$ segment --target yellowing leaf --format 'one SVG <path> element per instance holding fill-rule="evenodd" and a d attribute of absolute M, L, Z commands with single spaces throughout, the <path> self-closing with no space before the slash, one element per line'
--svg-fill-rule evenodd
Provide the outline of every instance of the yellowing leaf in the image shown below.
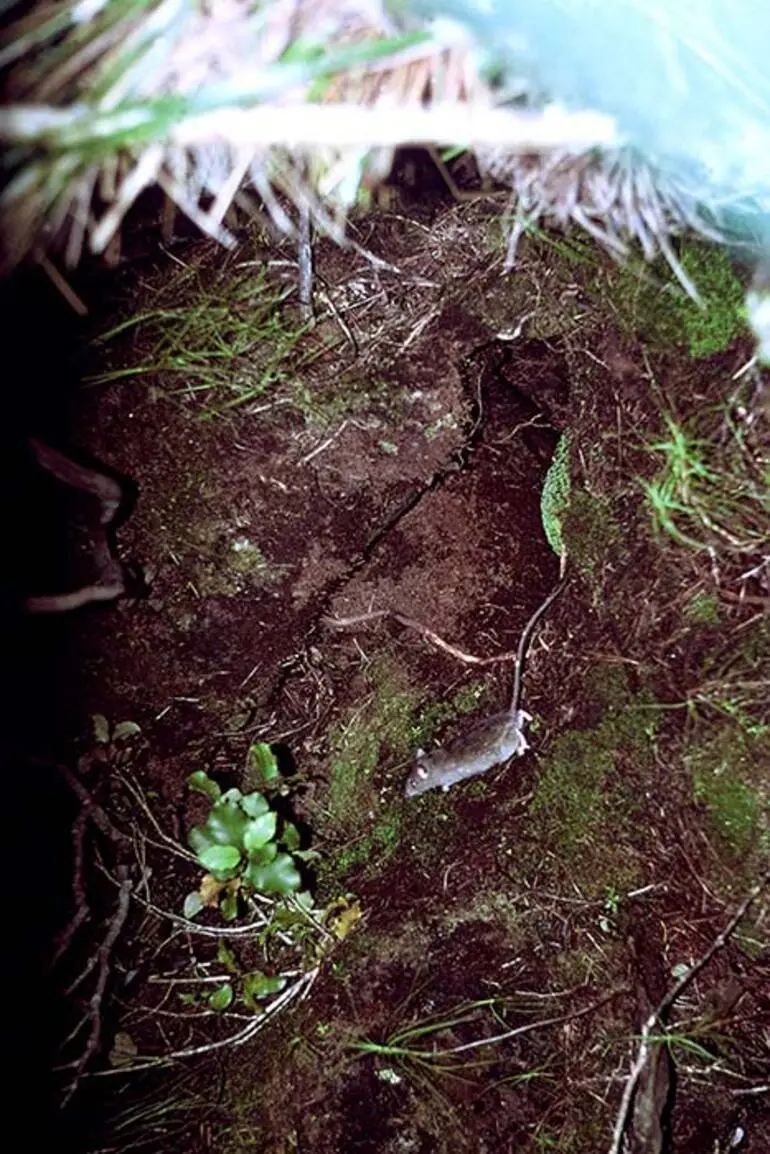
<path fill-rule="evenodd" d="M 115 1034 L 113 1045 L 108 1056 L 109 1064 L 114 1068 L 119 1068 L 125 1066 L 130 1065 L 138 1052 L 138 1048 L 132 1037 L 127 1032 L 119 1032 Z"/>
<path fill-rule="evenodd" d="M 332 904 L 327 911 L 326 923 L 331 932 L 341 941 L 345 939 L 353 927 L 363 916 L 359 902 L 347 903 L 343 898 Z"/>
<path fill-rule="evenodd" d="M 207 873 L 203 877 L 200 883 L 199 894 L 204 907 L 215 907 L 218 905 L 220 893 L 227 883 L 221 882 L 212 875 Z"/>

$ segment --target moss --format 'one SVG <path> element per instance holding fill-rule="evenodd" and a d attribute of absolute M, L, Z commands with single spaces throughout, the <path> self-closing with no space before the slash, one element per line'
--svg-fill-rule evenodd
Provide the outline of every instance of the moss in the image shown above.
<path fill-rule="evenodd" d="M 605 714 L 595 728 L 566 733 L 554 741 L 532 802 L 533 836 L 555 847 L 559 871 L 574 881 L 584 893 L 597 897 L 611 891 L 620 891 L 639 882 L 640 872 L 633 849 L 638 807 L 631 780 L 651 775 L 654 764 L 650 716 L 642 707 L 647 701 L 630 695 L 622 669 L 604 668 L 591 675 Z"/>
<path fill-rule="evenodd" d="M 371 830 L 359 839 L 357 843 L 342 849 L 335 857 L 333 871 L 337 877 L 342 878 L 355 868 L 367 863 L 366 874 L 376 873 L 395 855 L 401 840 L 401 818 L 397 813 L 392 812 L 375 823 Z"/>
<path fill-rule="evenodd" d="M 453 796 L 434 798 L 432 806 L 403 806 L 401 791 L 404 765 L 410 763 L 417 747 L 428 743 L 449 720 L 476 712 L 487 688 L 484 682 L 475 682 L 461 688 L 448 702 L 432 703 L 417 714 L 418 694 L 408 686 L 400 669 L 388 657 L 375 662 L 366 673 L 371 692 L 363 706 L 359 703 L 351 710 L 353 720 L 336 725 L 329 735 L 331 778 L 326 804 L 328 819 L 339 836 L 344 834 L 345 842 L 339 850 L 330 854 L 322 869 L 324 884 L 339 884 L 348 872 L 365 864 L 367 874 L 376 872 L 401 849 L 418 855 L 423 865 L 439 859 L 455 825 Z M 393 799 L 385 801 L 374 780 L 384 763 L 399 765 L 401 773 Z"/>
<path fill-rule="evenodd" d="M 711 356 L 726 349 L 746 328 L 744 313 L 744 289 L 734 272 L 728 255 L 725 251 L 702 242 L 690 241 L 680 255 L 681 267 L 699 291 L 700 301 L 693 301 L 679 284 L 662 258 L 650 266 L 632 261 L 609 274 L 610 289 L 620 325 L 624 330 L 637 332 L 653 348 L 686 348 L 694 358 Z"/>
<path fill-rule="evenodd" d="M 724 861 L 731 867 L 745 863 L 748 874 L 770 849 L 770 757 L 766 731 L 750 732 L 738 722 L 722 722 L 717 729 L 708 728 L 697 742 L 692 741 L 684 759 L 691 774 L 694 799 L 703 807 L 709 831 Z"/>
<path fill-rule="evenodd" d="M 687 603 L 685 607 L 685 616 L 694 624 L 713 625 L 718 623 L 720 619 L 719 602 L 715 595 L 704 592 L 698 592 Z"/>
<path fill-rule="evenodd" d="M 756 792 L 735 774 L 721 772 L 721 768 L 705 774 L 696 773 L 694 777 L 694 795 L 696 800 L 704 803 L 708 810 L 712 825 L 730 855 L 739 858 L 745 854 L 754 840 L 759 816 L 759 804 Z"/>
<path fill-rule="evenodd" d="M 367 691 L 364 699 L 354 703 L 347 718 L 333 727 L 328 736 L 330 769 L 330 779 L 325 809 L 329 823 L 338 835 L 344 835 L 346 843 L 328 864 L 326 872 L 340 879 L 355 866 L 367 861 L 370 869 L 377 869 L 395 854 L 401 838 L 401 815 L 398 809 L 383 808 L 383 798 L 376 788 L 375 775 L 382 762 L 401 763 L 408 760 L 413 736 L 412 720 L 418 697 L 409 686 L 403 674 L 389 657 L 374 661 L 367 671 Z"/>
<path fill-rule="evenodd" d="M 592 702 L 595 707 L 599 707 L 603 713 L 612 712 L 616 713 L 625 707 L 629 700 L 628 679 L 625 671 L 621 666 L 604 663 L 590 668 L 585 677 L 586 699 Z"/>
<path fill-rule="evenodd" d="M 563 524 L 564 543 L 572 564 L 577 566 L 594 584 L 601 584 L 600 577 L 610 552 L 622 553 L 620 526 L 613 512 L 611 503 L 606 498 L 591 494 L 584 490 L 573 491 Z"/>
<path fill-rule="evenodd" d="M 472 682 L 458 691 L 446 702 L 432 702 L 421 710 L 419 717 L 412 730 L 413 746 L 427 746 L 445 724 L 456 718 L 466 716 L 477 711 L 487 692 L 487 685 L 483 682 Z"/>

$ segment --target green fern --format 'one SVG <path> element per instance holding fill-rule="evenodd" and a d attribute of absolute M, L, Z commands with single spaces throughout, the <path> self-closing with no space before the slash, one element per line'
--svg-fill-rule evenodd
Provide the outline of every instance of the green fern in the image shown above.
<path fill-rule="evenodd" d="M 546 476 L 541 496 L 541 516 L 545 534 L 549 545 L 559 558 L 563 558 L 565 554 L 563 531 L 563 522 L 570 503 L 571 482 L 570 477 L 570 448 L 569 433 L 564 433 L 559 440 Z"/>

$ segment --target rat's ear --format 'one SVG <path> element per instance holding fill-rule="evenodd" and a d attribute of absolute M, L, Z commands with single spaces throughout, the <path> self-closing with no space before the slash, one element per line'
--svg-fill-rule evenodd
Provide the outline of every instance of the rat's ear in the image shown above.
<path fill-rule="evenodd" d="M 422 748 L 418 748 L 416 752 L 416 760 L 420 761 L 419 760 L 425 757 L 425 752 Z"/>

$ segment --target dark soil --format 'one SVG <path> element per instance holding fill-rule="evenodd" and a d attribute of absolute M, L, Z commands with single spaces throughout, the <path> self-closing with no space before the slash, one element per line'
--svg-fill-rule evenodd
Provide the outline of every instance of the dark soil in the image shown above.
<path fill-rule="evenodd" d="M 21 618 L 8 609 L 10 786 L 15 918 L 29 926 L 8 979 L 27 999 L 11 1036 L 25 1078 L 39 1079 L 53 1049 L 85 1015 L 86 1026 L 63 1046 L 64 1061 L 89 1058 L 67 1113 L 75 1149 L 341 1154 L 608 1150 L 642 1023 L 686 967 L 705 954 L 768 863 L 767 693 L 737 707 L 734 686 L 757 682 L 768 655 L 767 569 L 740 583 L 748 558 L 694 551 L 655 533 L 640 481 L 658 468 L 648 446 L 665 436 L 664 411 L 684 420 L 723 405 L 751 351 L 742 338 L 708 359 L 693 360 L 683 339 L 662 345 L 619 318 L 627 282 L 595 252 L 535 240 L 524 246 L 514 273 L 504 277 L 488 211 L 448 207 L 412 219 L 392 211 L 359 223 L 359 241 L 393 268 L 320 243 L 315 256 L 321 322 L 288 353 L 284 372 L 264 394 L 242 403 L 167 370 L 73 390 L 64 381 L 154 357 L 153 339 L 142 325 L 99 347 L 93 338 L 123 318 L 164 305 L 175 266 L 146 261 L 82 289 L 93 312 L 70 346 L 41 318 L 45 347 L 17 354 L 7 390 L 20 394 L 7 435 L 16 457 L 31 432 L 98 460 L 136 485 L 135 509 L 117 533 L 119 556 L 142 574 L 141 595 L 58 618 Z M 279 749 L 293 772 L 283 803 L 319 857 L 306 866 L 319 911 L 343 895 L 364 914 L 326 957 L 309 992 L 249 1043 L 136 1075 L 119 1071 L 115 1040 L 137 1060 L 222 1041 L 234 1024 L 213 1013 L 193 1015 L 156 985 L 160 974 L 181 973 L 200 944 L 148 908 L 179 914 L 202 870 L 177 852 L 206 806 L 185 784 L 196 768 L 248 790 L 248 746 L 262 739 Z M 649 1109 L 665 1137 L 633 1139 L 640 1154 L 770 1150 L 770 958 L 767 892 L 669 1012 L 671 1067 Z M 507 705 L 513 665 L 463 663 L 391 617 L 336 630 L 327 621 L 384 609 L 416 619 L 453 646 L 484 659 L 515 650 L 524 624 L 558 579 L 559 563 L 543 535 L 540 499 L 546 473 L 562 430 L 572 437 L 572 500 L 565 528 L 569 582 L 534 638 L 524 683 L 533 752 L 451 791 L 405 802 L 401 792 L 416 745 L 458 735 L 476 718 Z M 201 286 L 228 285 L 247 260 L 292 284 L 291 254 L 251 238 L 237 255 L 190 243 L 174 254 Z M 109 953 L 97 1032 L 90 1050 L 88 1009 L 122 877 L 136 897 Z M 51 977 L 48 942 L 68 925 L 79 900 L 89 914 Z M 277 964 L 272 945 L 235 944 L 239 972 Z M 35 513 L 10 480 L 17 539 L 23 542 Z M 17 306 L 47 316 L 56 301 L 25 296 L 20 284 Z M 754 452 L 768 452 L 767 410 L 757 409 Z M 264 342 L 245 366 L 255 379 L 263 369 Z M 725 764 L 717 789 L 702 766 Z M 91 958 L 93 966 L 71 994 L 61 996 Z M 72 1081 L 66 1070 L 54 1078 L 53 1098 Z"/>

